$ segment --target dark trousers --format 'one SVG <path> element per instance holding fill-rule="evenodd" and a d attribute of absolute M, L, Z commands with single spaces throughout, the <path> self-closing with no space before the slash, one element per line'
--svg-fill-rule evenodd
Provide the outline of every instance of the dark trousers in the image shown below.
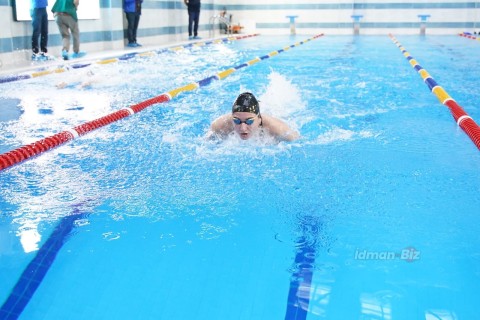
<path fill-rule="evenodd" d="M 199 21 L 200 11 L 189 11 L 191 10 L 188 11 L 189 19 L 188 30 L 189 36 L 192 36 L 192 26 L 193 28 L 193 35 L 196 36 L 198 35 L 198 27 Z"/>
<path fill-rule="evenodd" d="M 128 24 L 127 32 L 128 42 L 131 43 L 136 43 L 137 41 L 137 31 L 140 19 L 140 13 L 132 12 L 127 12 L 126 15 L 127 20 Z"/>
<path fill-rule="evenodd" d="M 48 36 L 48 17 L 46 8 L 35 8 L 32 12 L 32 25 L 33 29 L 32 40 L 32 49 L 33 53 L 39 53 L 39 51 L 46 53 L 47 52 Z M 39 35 L 40 37 L 40 49 L 39 46 Z"/>

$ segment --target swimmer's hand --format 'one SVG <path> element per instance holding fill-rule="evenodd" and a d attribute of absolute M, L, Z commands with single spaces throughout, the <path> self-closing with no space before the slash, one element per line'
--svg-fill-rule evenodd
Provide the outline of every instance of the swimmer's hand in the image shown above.
<path fill-rule="evenodd" d="M 65 88 L 68 84 L 65 82 L 61 82 L 56 85 L 57 89 L 61 89 Z"/>
<path fill-rule="evenodd" d="M 82 88 L 91 87 L 91 86 L 94 81 L 90 80 L 92 81 L 86 81 L 82 83 L 81 83 L 80 87 Z"/>

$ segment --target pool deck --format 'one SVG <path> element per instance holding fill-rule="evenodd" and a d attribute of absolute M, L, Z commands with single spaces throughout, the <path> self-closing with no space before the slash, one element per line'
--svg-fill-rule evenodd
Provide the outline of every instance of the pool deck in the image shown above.
<path fill-rule="evenodd" d="M 177 45 L 177 43 L 172 43 L 162 46 L 145 46 L 134 48 L 130 48 L 122 50 L 115 50 L 87 53 L 84 57 L 80 58 L 65 60 L 57 56 L 52 56 L 52 60 L 40 61 L 34 61 L 26 59 L 22 61 L 18 61 L 13 64 L 5 65 L 0 68 L 0 77 L 3 76 L 15 75 L 43 70 L 54 69 L 76 64 L 91 63 L 125 55 L 131 53 L 139 53 L 157 50 Z"/>
<path fill-rule="evenodd" d="M 64 60 L 59 56 L 51 56 L 52 60 L 40 61 L 33 61 L 26 57 L 26 54 L 22 53 L 22 58 L 18 58 L 14 63 L 0 65 L 0 78 L 4 77 L 31 73 L 39 71 L 52 70 L 66 67 L 77 64 L 90 64 L 109 59 L 120 57 L 127 54 L 150 52 L 173 47 L 182 46 L 194 43 L 200 43 L 225 38 L 225 35 L 213 38 L 203 38 L 200 40 L 181 41 L 164 43 L 160 45 L 149 45 L 133 48 L 126 47 L 122 49 L 101 51 L 92 52 L 88 51 L 84 57 L 74 59 Z"/>

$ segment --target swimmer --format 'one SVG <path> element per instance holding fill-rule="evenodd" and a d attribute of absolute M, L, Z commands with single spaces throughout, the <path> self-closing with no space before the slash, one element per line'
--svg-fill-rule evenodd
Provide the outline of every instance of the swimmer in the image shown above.
<path fill-rule="evenodd" d="M 224 138 L 233 133 L 237 134 L 242 140 L 246 140 L 257 134 L 267 133 L 279 141 L 292 141 L 299 138 L 299 133 L 291 128 L 285 123 L 279 119 L 268 115 L 261 115 L 258 101 L 252 93 L 246 92 L 238 96 L 232 107 L 232 113 L 221 116 L 212 123 L 207 137 L 212 138 L 219 137 Z"/>
<path fill-rule="evenodd" d="M 91 87 L 93 83 L 98 82 L 98 79 L 93 71 L 89 70 L 86 74 L 87 78 L 87 80 L 80 82 L 81 81 L 76 81 L 69 83 L 63 81 L 55 85 L 58 89 L 71 88 L 77 88 L 81 89 Z"/>

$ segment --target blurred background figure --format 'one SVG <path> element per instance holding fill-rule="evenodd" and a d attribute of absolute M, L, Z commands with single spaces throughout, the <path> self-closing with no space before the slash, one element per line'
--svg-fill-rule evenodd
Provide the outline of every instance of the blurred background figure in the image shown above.
<path fill-rule="evenodd" d="M 125 12 L 128 25 L 127 30 L 128 43 L 127 46 L 130 47 L 137 47 L 142 45 L 137 42 L 137 32 L 139 24 L 141 13 L 141 8 L 143 0 L 124 0 L 124 12 Z"/>

